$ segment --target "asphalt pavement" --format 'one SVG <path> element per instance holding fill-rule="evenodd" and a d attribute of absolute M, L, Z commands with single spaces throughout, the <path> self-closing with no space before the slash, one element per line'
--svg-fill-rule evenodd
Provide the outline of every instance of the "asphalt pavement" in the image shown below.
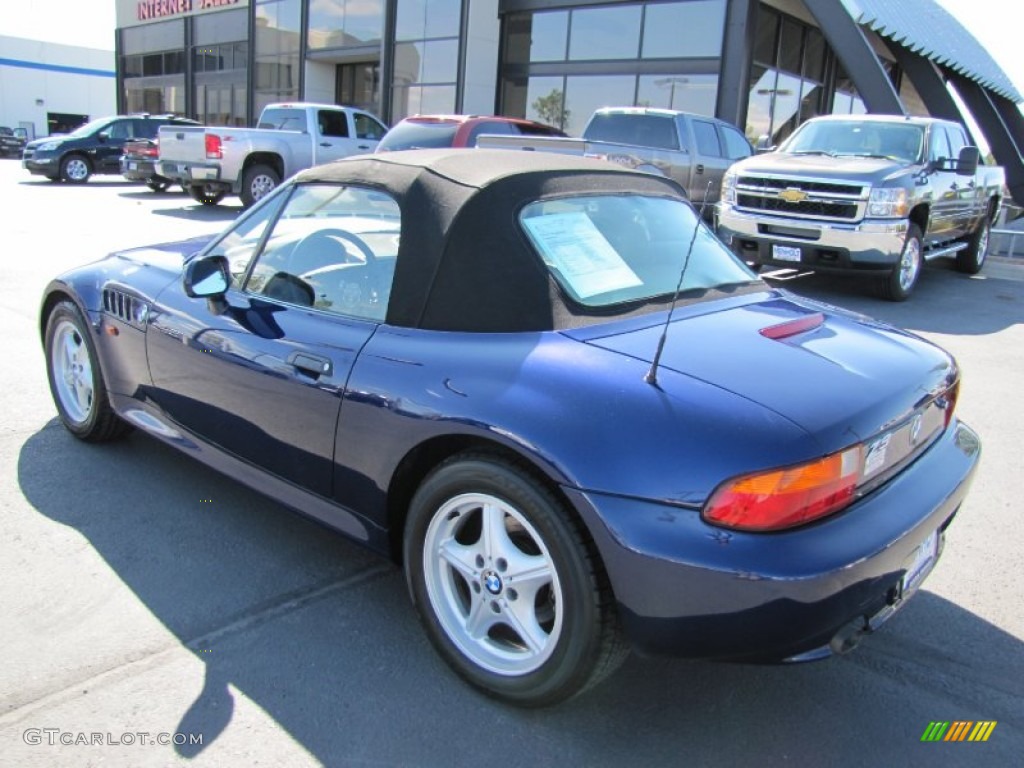
<path fill-rule="evenodd" d="M 1008 259 L 989 262 L 979 276 L 960 275 L 943 262 L 928 265 L 914 297 L 903 305 L 881 301 L 857 280 L 785 273 L 767 278 L 777 285 L 901 325 L 953 351 L 964 372 L 958 413 L 980 433 L 984 446 L 981 468 L 935 571 L 906 609 L 850 655 L 811 665 L 765 667 L 632 657 L 615 676 L 584 696 L 553 709 L 525 712 L 492 702 L 465 687 L 436 656 L 416 621 L 398 568 L 142 434 L 102 447 L 77 442 L 59 425 L 47 386 L 36 312 L 43 288 L 52 276 L 117 248 L 178 239 L 221 229 L 241 211 L 237 202 L 207 210 L 180 194 L 155 194 L 111 176 L 80 186 L 48 183 L 0 160 L 0 322 L 6 334 L 0 380 L 5 403 L 0 430 L 0 650 L 0 766 L 483 766 L 1019 766 L 1024 749 L 1024 574 L 1022 559 L 1024 335 L 1024 266 Z M 997 722 L 985 743 L 921 742 L 934 721 Z"/>

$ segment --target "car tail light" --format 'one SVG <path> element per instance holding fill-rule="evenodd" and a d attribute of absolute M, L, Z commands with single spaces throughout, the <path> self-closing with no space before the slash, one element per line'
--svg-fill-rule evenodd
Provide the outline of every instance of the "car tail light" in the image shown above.
<path fill-rule="evenodd" d="M 806 464 L 742 476 L 726 482 L 715 491 L 702 513 L 708 522 L 734 529 L 752 531 L 773 531 L 800 525 L 833 513 L 853 501 L 860 481 L 863 462 L 863 447 L 859 445 Z"/>
<path fill-rule="evenodd" d="M 207 159 L 222 159 L 223 155 L 221 137 L 215 134 L 205 134 L 205 150 Z"/>
<path fill-rule="evenodd" d="M 939 399 L 939 403 L 944 409 L 945 423 L 944 425 L 947 429 L 952 420 L 958 399 L 960 382 L 958 378 L 955 383 L 947 389 Z"/>

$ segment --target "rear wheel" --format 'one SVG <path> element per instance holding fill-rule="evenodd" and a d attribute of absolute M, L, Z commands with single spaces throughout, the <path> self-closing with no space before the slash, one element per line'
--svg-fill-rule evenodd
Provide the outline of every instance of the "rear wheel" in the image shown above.
<path fill-rule="evenodd" d="M 73 154 L 64 158 L 60 164 L 60 177 L 65 181 L 71 183 L 85 183 L 90 177 L 92 170 L 88 160 L 81 155 Z"/>
<path fill-rule="evenodd" d="M 428 636 L 443 658 L 467 681 L 491 696 L 522 706 L 543 706 L 557 703 L 591 687 L 615 670 L 627 654 L 610 589 L 598 558 L 590 551 L 584 530 L 549 490 L 521 467 L 486 454 L 462 454 L 442 464 L 425 480 L 412 501 L 404 542 L 405 565 L 410 592 Z"/>
<path fill-rule="evenodd" d="M 257 164 L 249 167 L 244 173 L 241 187 L 240 196 L 243 205 L 247 208 L 260 200 L 276 188 L 280 182 L 280 175 L 268 165 Z"/>
<path fill-rule="evenodd" d="M 54 307 L 48 318 L 45 339 L 47 370 L 50 389 L 62 423 L 74 436 L 87 441 L 104 441 L 117 438 L 130 431 L 130 427 L 116 415 L 110 405 L 100 369 L 90 328 L 75 304 L 69 301 L 62 301 Z"/>
<path fill-rule="evenodd" d="M 213 206 L 218 204 L 224 197 L 227 193 L 221 190 L 213 191 L 208 190 L 202 185 L 188 186 L 188 191 L 193 200 L 207 206 Z"/>
<path fill-rule="evenodd" d="M 968 274 L 976 274 L 981 271 L 986 258 L 990 240 L 990 233 L 991 225 L 989 219 L 986 217 L 968 239 L 968 246 L 956 254 L 956 265 L 958 270 Z"/>
<path fill-rule="evenodd" d="M 883 278 L 880 284 L 880 292 L 883 297 L 892 301 L 904 301 L 910 296 L 918 281 L 923 264 L 921 230 L 917 224 L 910 224 L 900 259 L 893 271 Z"/>

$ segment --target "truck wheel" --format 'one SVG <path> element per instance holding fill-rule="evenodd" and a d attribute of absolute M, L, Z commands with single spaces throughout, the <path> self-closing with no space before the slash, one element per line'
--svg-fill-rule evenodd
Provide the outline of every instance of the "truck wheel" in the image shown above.
<path fill-rule="evenodd" d="M 209 192 L 201 185 L 187 187 L 191 197 L 196 201 L 206 206 L 212 206 L 216 205 L 222 200 L 226 193 L 223 191 Z"/>
<path fill-rule="evenodd" d="M 956 254 L 956 266 L 959 271 L 969 274 L 977 274 L 982 268 L 986 257 L 990 239 L 990 224 L 989 219 L 985 217 L 968 240 L 968 247 Z"/>
<path fill-rule="evenodd" d="M 73 154 L 64 158 L 60 164 L 60 175 L 63 180 L 70 183 L 83 183 L 87 182 L 92 172 L 89 162 L 83 155 Z"/>
<path fill-rule="evenodd" d="M 248 208 L 271 192 L 280 182 L 280 177 L 275 170 L 266 165 L 256 164 L 248 168 L 244 174 L 240 193 L 240 197 L 244 207 Z"/>
<path fill-rule="evenodd" d="M 908 230 L 904 246 L 899 261 L 893 271 L 883 279 L 880 285 L 880 292 L 883 297 L 892 301 L 904 301 L 910 296 L 919 278 L 923 264 L 922 249 L 922 235 L 918 224 L 911 224 Z"/>

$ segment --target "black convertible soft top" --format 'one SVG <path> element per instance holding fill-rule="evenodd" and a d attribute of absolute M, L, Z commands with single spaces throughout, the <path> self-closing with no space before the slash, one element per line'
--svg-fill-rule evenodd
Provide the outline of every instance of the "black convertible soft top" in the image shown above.
<path fill-rule="evenodd" d="M 407 151 L 378 155 L 357 156 L 306 170 L 295 177 L 298 183 L 322 182 L 349 183 L 379 188 L 398 200 L 402 216 L 402 231 L 387 318 L 388 324 L 436 330 L 488 332 L 539 331 L 573 327 L 635 312 L 636 306 L 613 310 L 589 311 L 568 301 L 530 243 L 516 220 L 521 208 L 532 201 L 568 196 L 635 193 L 687 200 L 683 189 L 667 178 L 627 170 L 609 162 L 552 153 L 519 152 L 510 150 L 444 149 Z"/>

